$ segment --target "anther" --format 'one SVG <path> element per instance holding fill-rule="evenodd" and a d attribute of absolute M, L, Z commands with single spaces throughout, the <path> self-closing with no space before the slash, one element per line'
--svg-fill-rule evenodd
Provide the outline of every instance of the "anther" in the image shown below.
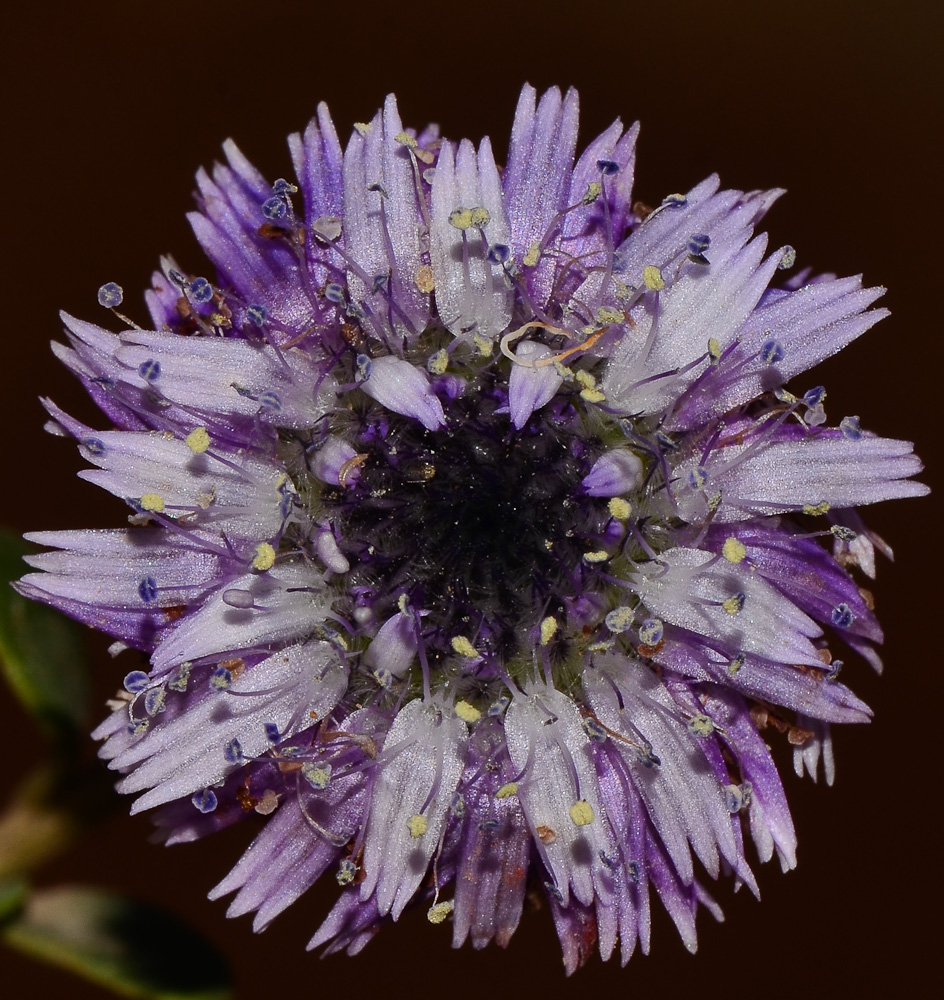
<path fill-rule="evenodd" d="M 111 309 L 116 308 L 122 304 L 123 298 L 123 290 L 116 282 L 109 282 L 104 284 L 98 289 L 97 298 L 99 305 L 105 308 Z"/>
<path fill-rule="evenodd" d="M 428 820 L 421 814 L 413 814 L 407 821 L 407 826 L 412 838 L 417 839 L 425 835 L 428 829 Z"/>

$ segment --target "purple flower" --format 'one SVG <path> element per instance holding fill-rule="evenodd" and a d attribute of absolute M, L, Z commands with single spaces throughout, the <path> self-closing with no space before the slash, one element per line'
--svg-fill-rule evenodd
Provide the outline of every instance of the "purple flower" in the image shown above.
<path fill-rule="evenodd" d="M 326 108 L 290 146 L 298 181 L 267 183 L 229 142 L 226 165 L 198 175 L 199 204 L 190 221 L 217 274 L 212 281 L 164 260 L 146 297 L 153 329 L 125 324 L 118 334 L 66 316 L 69 345 L 55 348 L 117 429 L 97 431 L 46 402 L 56 430 L 72 436 L 93 468 L 82 474 L 132 507 L 126 528 L 32 534 L 45 547 L 18 588 L 116 637 L 114 651 L 139 650 L 111 715 L 94 733 L 136 811 L 150 809 L 169 843 L 188 841 L 249 817 L 256 832 L 251 849 L 210 895 L 234 893 L 230 915 L 255 911 L 260 930 L 323 875 L 338 881 L 338 901 L 310 945 L 358 952 L 386 918 L 422 904 L 433 924 L 451 920 L 455 944 L 509 942 L 530 884 L 544 889 L 571 972 L 597 943 L 603 957 L 650 949 L 650 898 L 659 898 L 693 951 L 697 909 L 719 913 L 702 882 L 726 872 L 755 892 L 754 859 L 795 866 L 795 831 L 767 742 L 792 745 L 797 772 L 834 774 L 830 723 L 866 722 L 871 711 L 837 679 L 842 658 L 855 653 L 875 665 L 882 632 L 855 578 L 874 575 L 874 548 L 884 549 L 853 508 L 880 500 L 925 494 L 910 444 L 871 435 L 850 415 L 829 426 L 822 387 L 784 386 L 886 315 L 858 278 L 783 276 L 796 255 L 753 230 L 780 193 L 724 191 L 715 176 L 647 211 L 631 205 L 636 130 L 616 122 L 576 159 L 577 95 L 523 89 L 504 171 L 489 146 L 403 129 L 394 98 L 342 148 Z M 121 305 L 122 292 L 111 282 L 98 293 L 103 307 Z"/>

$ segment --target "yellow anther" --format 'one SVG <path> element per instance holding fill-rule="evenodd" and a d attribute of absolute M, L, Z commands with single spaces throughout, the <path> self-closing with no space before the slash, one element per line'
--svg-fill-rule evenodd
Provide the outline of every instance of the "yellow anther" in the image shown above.
<path fill-rule="evenodd" d="M 431 266 L 424 264 L 417 268 L 414 279 L 416 286 L 421 292 L 426 293 L 433 291 L 435 284 L 434 275 Z"/>
<path fill-rule="evenodd" d="M 700 737 L 706 737 L 711 735 L 715 728 L 714 722 L 709 716 L 702 714 L 696 714 L 689 720 L 688 727 L 693 734 Z"/>
<path fill-rule="evenodd" d="M 423 836 L 428 831 L 428 823 L 426 818 L 420 814 L 414 814 L 407 820 L 407 824 L 410 834 L 413 839 L 417 839 Z"/>
<path fill-rule="evenodd" d="M 605 306 L 596 308 L 594 317 L 598 324 L 603 325 L 613 325 L 621 323 L 625 321 L 624 314 L 619 310 Z"/>
<path fill-rule="evenodd" d="M 453 911 L 454 905 L 452 901 L 442 901 L 431 906 L 427 913 L 427 918 L 431 924 L 441 924 L 449 915 Z"/>
<path fill-rule="evenodd" d="M 580 397 L 586 401 L 592 403 L 598 403 L 603 402 L 606 398 L 605 394 L 602 391 L 595 389 L 585 389 L 580 392 Z"/>
<path fill-rule="evenodd" d="M 372 123 L 356 122 L 354 124 L 355 129 L 362 137 L 369 134 L 372 129 Z"/>
<path fill-rule="evenodd" d="M 266 542 L 257 545 L 251 565 L 253 569 L 262 572 L 268 571 L 274 565 L 276 557 L 276 552 L 272 545 Z"/>
<path fill-rule="evenodd" d="M 717 364 L 721 356 L 721 348 L 717 338 L 709 338 L 708 343 L 708 353 L 712 363 Z"/>
<path fill-rule="evenodd" d="M 473 210 L 466 208 L 457 208 L 451 212 L 448 218 L 449 224 L 460 231 L 465 231 L 473 225 Z"/>
<path fill-rule="evenodd" d="M 737 564 L 741 562 L 745 559 L 747 552 L 746 546 L 740 540 L 733 536 L 731 536 L 723 543 L 722 554 L 725 559 L 733 564 Z"/>
<path fill-rule="evenodd" d="M 195 454 L 202 454 L 208 450 L 210 443 L 210 437 L 205 427 L 200 426 L 196 428 L 187 435 L 185 442 L 188 448 Z"/>
<path fill-rule="evenodd" d="M 627 301 L 631 299 L 635 293 L 635 288 L 628 286 L 623 282 L 615 278 L 613 282 L 617 299 L 621 301 Z"/>
<path fill-rule="evenodd" d="M 208 491 L 201 491 L 196 493 L 195 498 L 198 505 L 204 510 L 208 509 L 215 499 L 215 488 L 211 487 Z"/>
<path fill-rule="evenodd" d="M 443 348 L 431 357 L 428 364 L 428 368 L 431 374 L 439 376 L 445 373 L 448 367 L 449 359 L 448 352 Z"/>
<path fill-rule="evenodd" d="M 621 632 L 625 631 L 632 625 L 635 615 L 633 609 L 625 606 L 621 606 L 614 609 L 605 616 L 605 625 L 613 632 Z"/>
<path fill-rule="evenodd" d="M 453 650 L 460 655 L 471 660 L 477 660 L 481 658 L 480 654 L 466 637 L 460 636 L 456 636 L 451 639 L 451 645 Z"/>
<path fill-rule="evenodd" d="M 329 786 L 331 775 L 327 769 L 319 767 L 307 768 L 303 768 L 303 774 L 310 784 L 316 789 L 323 790 Z"/>
<path fill-rule="evenodd" d="M 558 630 L 558 621 L 552 616 L 548 616 L 541 622 L 540 631 L 540 640 L 542 646 L 547 646 L 550 642 Z"/>
<path fill-rule="evenodd" d="M 579 800 L 570 807 L 569 812 L 571 818 L 575 825 L 580 826 L 584 826 L 592 823 L 595 817 L 594 811 L 591 805 L 585 800 Z"/>
<path fill-rule="evenodd" d="M 617 497 L 610 499 L 608 505 L 608 510 L 611 516 L 616 519 L 622 521 L 627 521 L 632 512 L 631 504 L 623 498 Z"/>
<path fill-rule="evenodd" d="M 542 251 L 540 242 L 532 243 L 525 255 L 522 262 L 525 267 L 534 267 L 538 262 L 541 256 Z"/>
<path fill-rule="evenodd" d="M 596 378 L 588 372 L 584 370 L 577 370 L 575 373 L 575 379 L 584 389 L 594 389 L 596 386 Z"/>
<path fill-rule="evenodd" d="M 455 705 L 455 713 L 457 717 L 466 722 L 471 724 L 477 721 L 481 718 L 482 713 L 470 703 L 464 700 L 460 700 Z"/>
<path fill-rule="evenodd" d="M 653 265 L 648 265 L 643 268 L 643 280 L 648 290 L 658 291 L 663 289 L 665 285 L 660 269 Z"/>
<path fill-rule="evenodd" d="M 730 676 L 734 677 L 739 673 L 743 666 L 746 658 L 741 654 L 736 657 L 728 664 L 727 669 Z"/>
<path fill-rule="evenodd" d="M 418 144 L 416 139 L 412 136 L 405 132 L 399 132 L 394 138 L 395 141 L 411 149 L 416 148 Z"/>
<path fill-rule="evenodd" d="M 165 507 L 165 502 L 163 497 L 156 493 L 145 493 L 140 499 L 140 506 L 143 511 L 158 513 L 162 512 Z"/>
<path fill-rule="evenodd" d="M 739 614 L 743 608 L 744 604 L 744 600 L 743 595 L 738 594 L 728 598 L 721 602 L 722 609 L 731 616 L 735 616 Z"/>
<path fill-rule="evenodd" d="M 601 563 L 606 561 L 610 558 L 610 554 L 604 550 L 598 550 L 584 553 L 583 560 L 588 563 L 593 564 Z"/>
<path fill-rule="evenodd" d="M 498 799 L 505 799 L 517 795 L 518 791 L 518 783 L 513 781 L 503 785 L 496 791 L 495 796 Z"/>
<path fill-rule="evenodd" d="M 582 199 L 582 205 L 590 205 L 594 203 L 600 195 L 602 191 L 602 186 L 597 180 L 589 183 L 586 191 Z"/>
<path fill-rule="evenodd" d="M 485 207 L 479 206 L 471 209 L 471 225 L 478 227 L 484 227 L 490 222 L 490 213 Z"/>
<path fill-rule="evenodd" d="M 807 504 L 803 506 L 803 513 L 812 516 L 821 516 L 826 514 L 830 509 L 829 503 L 825 502 L 821 502 L 820 504 L 814 505 Z"/>
<path fill-rule="evenodd" d="M 473 335 L 473 342 L 482 357 L 486 358 L 491 356 L 494 350 L 494 341 L 477 333 Z"/>
<path fill-rule="evenodd" d="M 409 605 L 408 600 L 408 595 L 403 592 L 398 599 L 397 605 L 399 610 L 402 614 L 407 614 Z"/>

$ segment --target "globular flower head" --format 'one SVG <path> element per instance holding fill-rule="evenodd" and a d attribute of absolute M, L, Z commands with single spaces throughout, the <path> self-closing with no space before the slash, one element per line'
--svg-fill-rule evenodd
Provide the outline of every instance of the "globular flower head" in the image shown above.
<path fill-rule="evenodd" d="M 769 746 L 782 732 L 801 771 L 833 773 L 830 723 L 867 721 L 870 710 L 836 677 L 848 652 L 876 664 L 881 630 L 853 574 L 873 575 L 876 542 L 854 508 L 923 492 L 911 446 L 866 432 L 855 415 L 829 423 L 824 389 L 792 381 L 884 317 L 859 279 L 794 274 L 792 248 L 770 249 L 756 226 L 781 192 L 724 191 L 715 176 L 651 209 L 631 202 L 636 132 L 616 122 L 577 156 L 577 94 L 524 88 L 505 166 L 497 165 L 491 147 L 403 128 L 393 98 L 342 147 L 326 108 L 290 145 L 297 179 L 268 182 L 227 142 L 227 164 L 198 174 L 199 204 L 190 222 L 214 268 L 196 275 L 165 259 L 147 295 L 151 329 L 123 320 L 120 333 L 66 316 L 69 344 L 55 351 L 83 382 L 114 429 L 94 430 L 46 402 L 56 429 L 73 437 L 92 468 L 82 475 L 130 504 L 126 528 L 42 533 L 21 590 L 115 636 L 115 651 L 140 650 L 151 663 L 130 667 L 110 717 L 95 732 L 135 811 L 151 809 L 170 843 L 190 840 L 247 818 L 256 832 L 252 847 L 210 895 L 234 893 L 230 914 L 254 912 L 260 930 L 323 875 L 338 881 L 338 899 L 310 944 L 358 952 L 384 920 L 419 902 L 433 924 L 451 921 L 455 944 L 507 944 L 519 921 L 527 887 L 542 888 L 571 971 L 591 953 L 649 951 L 651 898 L 663 903 L 692 951 L 698 907 L 718 912 L 702 881 L 726 873 L 756 891 L 749 855 L 794 867 L 796 836 Z M 124 293 L 112 282 L 99 290 L 100 305 L 117 311 Z"/>

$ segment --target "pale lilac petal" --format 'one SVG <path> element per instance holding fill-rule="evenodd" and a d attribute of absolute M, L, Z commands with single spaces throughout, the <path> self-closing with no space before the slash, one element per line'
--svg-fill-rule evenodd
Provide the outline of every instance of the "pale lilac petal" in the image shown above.
<path fill-rule="evenodd" d="M 363 391 L 389 410 L 416 419 L 431 432 L 445 426 L 445 417 L 441 403 L 435 395 L 424 373 L 405 360 L 388 355 L 369 361 L 369 376 L 359 385 Z"/>

